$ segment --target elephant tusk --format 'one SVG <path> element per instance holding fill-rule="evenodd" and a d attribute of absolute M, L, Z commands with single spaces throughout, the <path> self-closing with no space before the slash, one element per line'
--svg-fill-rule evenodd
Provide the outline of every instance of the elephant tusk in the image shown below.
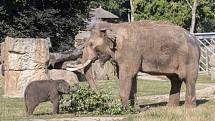
<path fill-rule="evenodd" d="M 75 65 L 67 64 L 66 66 L 70 68 L 77 68 L 83 66 L 83 64 L 79 64 Z"/>
<path fill-rule="evenodd" d="M 88 60 L 83 64 L 81 64 L 70 66 L 70 68 L 66 68 L 66 70 L 71 71 L 75 71 L 83 68 L 90 64 L 92 60 Z"/>

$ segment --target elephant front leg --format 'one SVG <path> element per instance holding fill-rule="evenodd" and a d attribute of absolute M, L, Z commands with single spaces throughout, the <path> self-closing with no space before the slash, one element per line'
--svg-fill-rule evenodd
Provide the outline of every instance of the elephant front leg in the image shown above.
<path fill-rule="evenodd" d="M 136 80 L 137 75 L 135 75 L 132 79 L 131 91 L 129 92 L 131 92 L 130 95 L 129 99 L 131 102 L 131 106 L 136 106 L 139 104 L 136 103 L 137 99 L 136 100 L 137 86 L 137 78 Z"/>
<path fill-rule="evenodd" d="M 123 107 L 123 108 L 128 109 L 129 103 L 129 99 L 131 88 L 131 81 L 132 83 L 131 78 L 129 79 L 123 76 L 119 76 L 121 77 L 120 80 L 120 95 Z"/>
<path fill-rule="evenodd" d="M 129 74 L 129 71 L 123 67 L 122 68 L 121 66 L 119 75 L 120 85 L 120 95 L 123 107 L 123 108 L 128 109 L 129 103 L 129 101 L 130 99 L 133 106 L 135 103 L 135 95 L 137 91 L 136 90 L 136 72 L 137 74 L 136 70 L 134 73 L 133 70 L 131 74 L 131 71 Z"/>
<path fill-rule="evenodd" d="M 87 68 L 85 71 L 85 76 L 90 87 L 92 89 L 97 92 L 98 92 L 97 87 L 96 89 L 96 84 L 95 79 L 92 68 L 92 66 L 88 67 Z"/>
<path fill-rule="evenodd" d="M 58 114 L 59 112 L 59 97 L 60 96 L 56 95 L 50 98 L 51 102 L 53 105 L 53 110 L 52 114 Z"/>

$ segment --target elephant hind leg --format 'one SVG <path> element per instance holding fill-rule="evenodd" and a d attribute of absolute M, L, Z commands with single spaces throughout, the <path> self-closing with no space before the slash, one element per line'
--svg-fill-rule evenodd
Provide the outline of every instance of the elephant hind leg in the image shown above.
<path fill-rule="evenodd" d="M 28 105 L 28 108 L 27 115 L 32 115 L 36 107 L 37 105 L 38 107 L 38 103 L 32 102 L 32 104 Z"/>
<path fill-rule="evenodd" d="M 195 87 L 198 74 L 198 69 L 196 69 L 188 68 L 186 77 L 184 81 L 186 86 L 185 102 L 185 106 L 188 107 L 196 107 L 196 87 Z"/>
<path fill-rule="evenodd" d="M 166 76 L 170 79 L 171 83 L 171 88 L 169 98 L 168 106 L 173 107 L 174 107 L 179 105 L 180 96 L 180 92 L 182 83 L 182 81 L 178 76 L 177 74 L 174 74 Z"/>

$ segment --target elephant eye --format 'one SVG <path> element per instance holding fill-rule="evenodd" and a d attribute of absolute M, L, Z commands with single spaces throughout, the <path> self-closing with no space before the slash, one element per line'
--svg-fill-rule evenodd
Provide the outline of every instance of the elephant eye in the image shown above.
<path fill-rule="evenodd" d="M 91 41 L 89 44 L 90 47 L 93 47 L 93 43 Z"/>
<path fill-rule="evenodd" d="M 96 52 L 97 56 L 101 56 L 102 53 L 101 52 L 98 48 L 95 48 L 95 54 Z"/>

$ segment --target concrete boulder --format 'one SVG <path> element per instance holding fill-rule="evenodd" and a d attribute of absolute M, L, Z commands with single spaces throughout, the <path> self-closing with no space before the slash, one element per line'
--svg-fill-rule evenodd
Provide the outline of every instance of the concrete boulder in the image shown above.
<path fill-rule="evenodd" d="M 215 54 L 212 54 L 209 59 L 209 63 L 211 67 L 215 67 Z"/>
<path fill-rule="evenodd" d="M 12 97 L 22 97 L 24 92 L 24 90 L 28 83 L 32 82 L 31 81 L 43 79 L 48 79 L 47 72 L 48 74 L 47 69 L 49 58 L 49 52 L 48 43 L 46 39 L 25 38 L 16 38 L 6 37 L 5 41 L 1 46 L 2 50 L 1 55 L 1 60 L 3 60 L 4 71 L 5 77 L 5 86 L 4 90 L 5 96 Z"/>
<path fill-rule="evenodd" d="M 77 75 L 73 72 L 72 72 L 65 70 L 55 69 L 50 70 L 48 71 L 49 79 L 55 80 L 62 79 L 68 81 L 69 84 L 72 85 L 77 85 L 79 82 Z"/>
<path fill-rule="evenodd" d="M 102 67 L 99 61 L 97 59 L 97 62 L 96 60 L 94 64 L 93 62 L 91 69 L 92 67 L 91 71 L 92 69 L 94 79 L 97 80 L 113 80 L 118 78 L 117 75 L 117 71 L 115 66 L 109 61 L 107 61 Z"/>
<path fill-rule="evenodd" d="M 5 70 L 23 70 L 42 69 L 47 68 L 47 66 L 49 58 L 48 43 L 46 39 L 42 39 L 26 38 L 16 38 L 6 37 L 4 45 L 4 55 L 3 53 L 4 66 Z"/>
<path fill-rule="evenodd" d="M 5 71 L 5 78 L 4 76 L 5 81 L 4 96 L 9 97 L 23 97 L 24 91 L 27 85 L 31 82 L 35 80 L 45 80 L 50 78 L 47 75 L 48 71 L 44 69 L 40 69 L 38 70 L 31 70 L 15 71 Z"/>
<path fill-rule="evenodd" d="M 5 54 L 4 47 L 4 43 L 6 42 L 2 42 L 1 45 L 1 56 L 0 60 L 1 58 L 1 63 L 4 63 L 4 52 Z"/>
<path fill-rule="evenodd" d="M 210 63 L 211 69 L 210 67 L 211 75 L 211 80 L 215 80 L 215 54 L 214 54 L 210 56 L 209 65 Z"/>

